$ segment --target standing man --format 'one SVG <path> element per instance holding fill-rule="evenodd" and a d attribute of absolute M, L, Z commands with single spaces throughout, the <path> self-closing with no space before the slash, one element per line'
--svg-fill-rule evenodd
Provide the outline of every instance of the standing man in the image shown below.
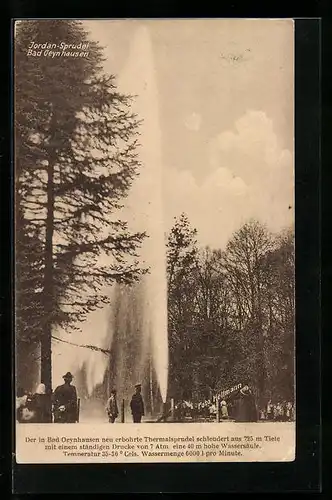
<path fill-rule="evenodd" d="M 130 406 L 133 418 L 133 422 L 136 423 L 141 423 L 141 419 L 144 414 L 144 405 L 141 393 L 141 384 L 136 384 L 135 387 L 136 392 L 135 393 L 132 397 L 130 404 Z"/>
<path fill-rule="evenodd" d="M 114 423 L 118 415 L 118 408 L 116 398 L 116 391 L 114 388 L 111 392 L 110 398 L 108 399 L 106 407 L 106 411 L 108 415 L 110 423 Z"/>
<path fill-rule="evenodd" d="M 53 398 L 54 410 L 54 423 L 74 423 L 78 421 L 78 405 L 76 387 L 71 384 L 73 376 L 69 371 L 63 377 L 64 383 L 56 388 L 54 392 Z"/>

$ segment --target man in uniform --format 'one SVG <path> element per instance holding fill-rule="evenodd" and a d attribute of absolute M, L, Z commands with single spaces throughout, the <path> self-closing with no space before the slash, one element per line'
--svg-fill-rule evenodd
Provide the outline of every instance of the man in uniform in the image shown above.
<path fill-rule="evenodd" d="M 54 392 L 53 398 L 54 410 L 54 423 L 74 423 L 78 421 L 78 409 L 77 394 L 75 386 L 71 385 L 72 380 L 74 376 L 68 371 L 63 377 L 64 383 L 56 388 Z"/>
<path fill-rule="evenodd" d="M 141 384 L 136 384 L 135 387 L 136 392 L 135 393 L 132 397 L 130 404 L 130 406 L 133 418 L 133 422 L 136 423 L 141 423 L 141 419 L 144 414 L 144 405 L 141 393 Z"/>

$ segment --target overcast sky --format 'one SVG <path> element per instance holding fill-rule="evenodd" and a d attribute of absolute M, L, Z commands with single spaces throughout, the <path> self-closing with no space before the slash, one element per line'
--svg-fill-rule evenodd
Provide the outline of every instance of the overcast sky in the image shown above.
<path fill-rule="evenodd" d="M 288 20 L 129 20 L 109 21 L 84 21 L 93 38 L 105 48 L 105 70 L 118 76 L 119 90 L 140 95 L 139 115 L 148 123 L 142 138 L 143 147 L 148 151 L 144 158 L 150 163 L 160 162 L 163 179 L 162 196 L 166 228 L 170 228 L 174 217 L 185 211 L 198 231 L 200 243 L 223 248 L 232 233 L 251 217 L 257 218 L 268 225 L 273 232 L 293 224 L 293 22 Z"/>

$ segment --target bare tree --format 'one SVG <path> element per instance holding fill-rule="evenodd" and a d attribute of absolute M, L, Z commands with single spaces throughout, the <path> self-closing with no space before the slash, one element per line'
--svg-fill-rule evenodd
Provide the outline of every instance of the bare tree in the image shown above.
<path fill-rule="evenodd" d="M 252 361 L 255 368 L 255 379 L 260 394 L 264 394 L 267 375 L 265 354 L 264 309 L 265 298 L 264 293 L 266 280 L 265 257 L 272 250 L 273 244 L 271 236 L 265 227 L 255 220 L 251 220 L 235 233 L 227 245 L 224 257 L 224 266 L 227 271 L 232 288 L 239 315 L 238 325 L 243 334 L 244 352 Z"/>

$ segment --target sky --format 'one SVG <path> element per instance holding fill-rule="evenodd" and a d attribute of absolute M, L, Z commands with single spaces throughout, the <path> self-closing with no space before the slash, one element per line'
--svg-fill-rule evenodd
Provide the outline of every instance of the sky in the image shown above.
<path fill-rule="evenodd" d="M 252 217 L 266 224 L 271 231 L 276 232 L 294 223 L 293 64 L 293 20 L 214 20 L 105 20 L 83 21 L 91 37 L 104 47 L 104 70 L 115 75 L 119 90 L 137 95 L 136 111 L 145 123 L 142 136 L 143 160 L 150 165 L 146 171 L 150 176 L 152 167 L 161 174 L 161 197 L 165 230 L 170 230 L 175 218 L 185 211 L 193 226 L 197 228 L 199 243 L 217 248 L 223 248 L 235 230 Z M 152 190 L 147 188 L 143 195 L 148 197 Z"/>

